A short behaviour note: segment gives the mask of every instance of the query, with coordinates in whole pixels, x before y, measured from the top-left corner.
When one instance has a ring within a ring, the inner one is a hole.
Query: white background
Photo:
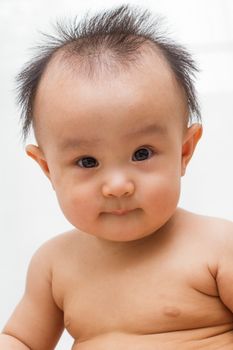
[[[28,263],[33,253],[44,241],[57,234],[71,228],[59,209],[55,195],[49,183],[36,164],[25,154],[23,145],[20,141],[19,112],[16,107],[14,77],[22,66],[31,56],[30,47],[35,45],[40,39],[39,30],[51,32],[51,21],[64,15],[80,15],[88,9],[97,9],[121,4],[121,1],[71,0],[0,0],[0,34],[1,40],[0,60],[0,111],[1,115],[0,144],[1,159],[0,166],[0,314],[0,328],[2,328],[22,295]],[[141,4],[166,17],[170,31],[174,37],[191,50],[201,69],[197,85],[200,97],[203,118],[204,134],[186,174],[182,181],[183,185],[180,206],[195,212],[233,220],[233,135],[233,2],[229,0],[198,0],[194,1],[180,0],[173,1],[165,0],[127,1],[133,4]],[[65,331],[56,349],[58,350],[71,348],[72,340]]]

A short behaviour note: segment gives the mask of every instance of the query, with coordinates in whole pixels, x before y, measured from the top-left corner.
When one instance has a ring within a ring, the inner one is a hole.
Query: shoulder
[[[34,254],[36,256],[41,255],[39,256],[47,256],[51,261],[55,255],[60,254],[65,254],[71,251],[72,247],[80,245],[84,234],[76,229],[74,229],[61,233],[60,233],[54,236],[43,243],[38,247]]]
[[[52,289],[58,284],[56,282],[59,276],[59,284],[63,285],[63,279],[64,275],[68,275],[72,271],[71,264],[74,260],[74,255],[77,262],[80,261],[80,257],[82,250],[82,238],[83,234],[76,230],[71,230],[57,235],[44,242],[43,244],[39,246],[32,256],[28,268],[27,275],[27,279],[33,281],[38,276],[45,281],[47,281],[48,285],[53,286]]]
[[[36,266],[40,265],[40,268],[49,270],[51,274],[54,267],[59,261],[66,260],[72,253],[76,249],[81,245],[82,237],[84,234],[75,229],[73,230],[67,231],[59,234],[49,239],[43,243],[36,249],[31,258],[30,265]]]
[[[225,245],[225,242],[232,237],[233,237],[233,222],[224,218],[207,216],[202,215],[198,215],[200,222],[203,226],[208,228],[210,237],[215,238],[218,243],[221,243]]]
[[[212,216],[196,214],[192,212],[181,209],[179,209],[180,220],[181,224],[181,230],[186,237],[193,243],[191,244],[210,261],[212,266],[215,266],[214,270],[216,271],[218,266],[226,251],[233,248],[233,222],[229,220],[217,217],[212,217]]]
[[[215,248],[218,253],[219,260],[221,259],[223,255],[226,250],[227,249],[231,247],[233,248],[233,222],[229,220],[222,218],[217,217],[205,216],[200,215],[199,217],[198,215],[200,222],[200,227],[202,226],[205,230],[205,234],[209,243],[209,247],[211,247]]]
[[[223,242],[227,239],[233,235],[233,222],[229,220],[223,218],[205,215],[198,214],[179,208],[179,213],[184,223],[184,226],[190,227],[190,229],[195,231],[195,233],[199,233],[203,238],[205,237],[219,240]]]

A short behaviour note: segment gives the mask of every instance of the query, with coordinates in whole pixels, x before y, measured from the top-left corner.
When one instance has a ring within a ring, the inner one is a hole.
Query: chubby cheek
[[[144,205],[146,209],[150,212],[152,216],[158,214],[161,218],[168,218],[172,215],[176,208],[179,200],[180,192],[180,176],[170,176],[158,175],[153,177],[148,181],[146,182],[146,186],[143,187],[143,191],[142,195],[144,199]]]
[[[92,224],[90,223],[95,220],[98,214],[98,204],[96,201],[97,196],[94,195],[90,188],[87,191],[86,188],[82,186],[70,187],[66,186],[56,191],[57,198],[61,209],[67,220],[75,227],[88,232],[88,226]]]

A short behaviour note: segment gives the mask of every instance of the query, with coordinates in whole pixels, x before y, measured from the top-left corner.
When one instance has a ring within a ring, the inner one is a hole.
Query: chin
[[[136,241],[147,237],[151,235],[154,232],[150,232],[152,231],[145,233],[144,231],[143,233],[141,232],[123,232],[116,232],[112,233],[108,231],[106,234],[101,233],[103,234],[97,235],[95,234],[96,237],[99,238],[103,239],[110,242],[114,242],[123,243]]]

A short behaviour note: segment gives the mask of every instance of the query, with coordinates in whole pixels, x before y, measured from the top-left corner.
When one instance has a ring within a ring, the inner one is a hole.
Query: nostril
[[[126,196],[130,195],[130,192],[128,191],[123,194]]]
[[[109,197],[116,197],[129,196],[133,194],[134,190],[134,184],[130,181],[128,181],[120,179],[115,179],[107,183],[105,183],[102,188],[102,192],[104,196]]]

